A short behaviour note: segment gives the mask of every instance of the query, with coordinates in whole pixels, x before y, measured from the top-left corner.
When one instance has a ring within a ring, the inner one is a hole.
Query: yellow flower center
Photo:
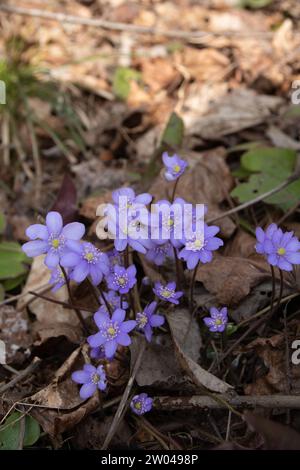
[[[173,171],[176,173],[178,173],[181,169],[179,165],[177,164],[173,166]]]
[[[222,325],[222,320],[221,319],[217,319],[215,322],[216,325]]]
[[[196,239],[194,243],[195,248],[199,248],[203,245],[202,244],[201,240]]]
[[[99,375],[95,373],[95,375],[94,373],[92,377],[92,381],[95,385],[96,384],[99,382],[100,379],[100,376]]]
[[[85,258],[87,261],[92,261],[94,257],[93,253],[86,253]]]
[[[174,224],[174,220],[170,218],[168,221],[168,226],[173,226]]]
[[[277,252],[279,255],[284,255],[286,252],[285,248],[282,247],[278,249]]]
[[[171,292],[167,289],[163,289],[161,293],[162,296],[167,298],[171,296]]]
[[[53,239],[52,242],[52,247],[56,249],[58,248],[60,243],[59,240],[60,239]]]
[[[140,402],[136,402],[134,405],[134,407],[138,410],[140,410],[142,406]]]
[[[110,336],[114,336],[116,332],[115,328],[111,327],[110,326],[107,330],[107,331]]]
[[[119,284],[122,286],[126,283],[126,279],[124,277],[120,277],[118,280]]]

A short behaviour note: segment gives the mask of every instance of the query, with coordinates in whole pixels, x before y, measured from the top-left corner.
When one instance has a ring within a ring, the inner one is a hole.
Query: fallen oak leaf
[[[205,287],[210,293],[215,294],[219,303],[229,306],[236,305],[248,295],[253,287],[259,284],[265,279],[269,279],[270,275],[268,272],[262,272],[249,260],[244,258],[216,255],[211,263],[199,266],[196,277],[196,280],[203,283]]]
[[[189,311],[185,309],[178,309],[168,315],[167,318],[171,332],[175,347],[175,351],[180,365],[192,380],[194,384],[202,388],[205,388],[211,391],[221,393],[226,393],[233,389],[233,387],[204,369],[196,362],[195,348],[200,349],[201,343],[201,339],[198,325],[195,318],[191,318]]]

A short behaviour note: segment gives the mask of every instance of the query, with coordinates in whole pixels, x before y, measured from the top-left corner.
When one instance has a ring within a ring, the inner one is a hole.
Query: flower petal
[[[117,337],[117,340],[120,345],[125,346],[129,346],[131,344],[131,340],[130,337],[127,333],[121,332],[120,332]]]
[[[135,320],[130,320],[123,322],[120,326],[120,330],[125,333],[127,333],[134,329],[136,327],[137,323]]]
[[[73,267],[77,265],[80,261],[80,255],[74,252],[70,252],[67,252],[62,255],[61,258],[60,262],[63,267]]]
[[[76,371],[72,373],[72,377],[71,375],[73,381],[79,384],[83,384],[87,383],[90,379],[90,374],[87,372],[82,370],[80,371]]]
[[[52,211],[47,214],[46,219],[46,223],[49,233],[58,235],[61,231],[63,226],[63,221],[61,215],[57,212]]]
[[[114,355],[116,351],[117,347],[117,342],[116,340],[113,340],[106,342],[104,346],[105,350],[105,354],[107,358],[112,358]]]
[[[35,225],[30,225],[26,230],[26,236],[32,240],[37,239],[47,240],[49,236],[49,233],[46,226],[41,224],[33,224]]]
[[[97,333],[88,337],[87,340],[89,344],[92,348],[94,348],[98,347],[102,345],[106,342],[106,340],[102,335],[100,332]]]
[[[85,400],[86,399],[90,398],[96,391],[97,389],[97,385],[93,383],[86,383],[88,384],[84,384],[80,389],[80,397]]]
[[[23,244],[22,249],[28,257],[34,257],[46,253],[48,246],[47,242],[40,240],[36,240],[34,241],[30,241]]]
[[[124,321],[126,313],[123,309],[118,308],[118,309],[115,310],[112,316],[112,321],[115,322],[122,323]]]
[[[58,265],[59,261],[59,254],[55,251],[50,250],[47,254],[47,255],[44,262],[45,262],[45,264],[49,269],[53,269],[54,268]]]
[[[88,275],[89,273],[89,267],[87,262],[83,261],[81,261],[74,269],[70,277],[78,283],[82,282]]]
[[[82,223],[76,222],[75,222],[67,224],[62,231],[62,235],[72,240],[80,240],[84,235],[85,231],[85,227]]]

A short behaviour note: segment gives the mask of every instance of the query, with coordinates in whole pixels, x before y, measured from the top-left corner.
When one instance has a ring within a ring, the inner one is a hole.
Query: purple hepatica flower
[[[141,394],[134,396],[131,401],[130,406],[133,412],[138,415],[142,415],[148,412],[152,409],[153,401],[153,399],[149,397],[146,393],[141,393]]]
[[[136,316],[137,326],[139,330],[143,331],[148,342],[151,342],[153,332],[152,329],[154,327],[158,327],[164,324],[165,319],[162,315],[154,314],[158,303],[154,301],[145,308],[143,312],[138,312]]]
[[[114,268],[114,272],[107,277],[107,283],[109,288],[122,294],[128,293],[131,288],[135,285],[136,281],[136,269],[134,265],[129,266],[127,269],[121,266],[116,265]]]
[[[121,309],[116,309],[111,318],[107,312],[98,312],[94,315],[94,319],[99,331],[99,332],[89,337],[88,341],[91,347],[95,348],[103,345],[104,347],[106,357],[109,359],[113,357],[119,344],[123,346],[127,346],[131,344],[131,340],[128,334],[137,325],[135,320],[124,321],[126,312]]]
[[[148,193],[144,193],[137,196],[132,188],[121,188],[112,192],[112,198],[115,205],[121,209],[121,211],[126,211],[127,215],[130,216],[136,217],[138,210],[143,207],[149,204],[152,200],[152,196]]]
[[[147,251],[146,258],[147,259],[152,262],[158,266],[161,266],[165,261],[166,257],[173,259],[174,257],[173,247],[169,241],[166,242],[161,244],[153,242],[151,248]]]
[[[259,247],[256,246],[256,250],[266,255],[270,265],[275,266],[284,271],[292,271],[293,267],[293,264],[300,265],[300,243],[298,239],[294,234],[294,232],[284,232],[279,228],[273,228],[270,230],[271,225],[265,233],[262,229],[257,229],[256,233]]]
[[[189,240],[185,240],[185,246],[179,253],[179,257],[185,260],[187,264],[188,269],[194,269],[197,265],[200,260],[203,264],[211,262],[212,258],[212,251],[216,250],[221,246],[223,246],[223,241],[219,238],[214,236],[220,231],[219,227],[215,226],[209,226],[206,224],[204,224],[204,240],[194,237]]]
[[[180,291],[176,292],[176,284],[175,282],[171,282],[166,285],[164,285],[160,282],[156,282],[154,287],[153,290],[156,295],[161,299],[170,302],[174,304],[179,304],[178,298],[179,299],[183,294],[184,293]]]
[[[125,310],[129,307],[127,302],[123,300],[121,306],[121,298],[117,293],[116,291],[112,290],[107,293],[103,293],[103,297],[104,296],[112,311],[116,310],[117,308],[121,308]],[[108,311],[104,300],[101,295],[99,298],[101,305],[99,309],[100,312],[106,312]]]
[[[210,310],[210,317],[205,317],[203,320],[204,322],[211,332],[222,332],[225,330],[228,320],[227,312],[227,308],[225,307],[224,307],[219,310],[217,308],[213,307]]]
[[[166,180],[169,181],[173,181],[179,178],[184,172],[187,166],[187,162],[179,157],[178,155],[174,154],[173,156],[169,156],[167,152],[163,152],[162,159],[164,164],[166,168],[165,175]]]
[[[78,246],[72,244],[72,249],[65,253],[61,258],[61,265],[68,268],[73,268],[69,278],[79,283],[83,281],[86,277],[90,276],[93,284],[97,285],[102,281],[103,275],[107,275],[109,272],[109,261],[107,255],[98,249],[91,243],[87,242],[83,242]]]
[[[52,292],[56,292],[58,290],[64,285],[66,284],[65,278],[63,273],[60,267],[58,265],[57,267],[51,270],[51,276],[49,282],[51,284],[53,284]]]
[[[57,212],[52,212],[47,213],[46,220],[46,225],[36,224],[29,226],[26,230],[26,234],[31,240],[23,245],[22,250],[30,257],[34,257],[42,254],[46,254],[45,263],[50,270],[59,264],[61,257],[72,241],[72,245],[79,245],[79,241],[85,233],[85,228],[83,224],[76,222],[71,223],[63,227],[63,221],[61,215]]]
[[[256,234],[257,242],[255,246],[256,252],[259,254],[266,254],[265,247],[265,243],[267,240],[271,240],[275,232],[278,230],[278,226],[274,223],[272,223],[265,231],[260,227],[259,226],[256,230]],[[268,247],[268,242],[267,245]]]
[[[85,399],[90,398],[96,391],[98,389],[102,391],[106,389],[107,385],[106,379],[106,375],[104,369],[102,365],[98,366],[97,368],[89,364],[84,364],[83,370],[77,371],[72,374],[72,380],[77,383],[83,385],[80,389],[80,398]]]
[[[176,198],[172,204],[166,200],[160,200],[154,205],[154,209],[151,214],[151,238],[159,243],[165,243],[168,239],[175,248],[182,246],[182,240],[184,232],[184,226],[192,223],[192,213],[190,222],[185,214],[184,207],[187,203],[181,198]]]

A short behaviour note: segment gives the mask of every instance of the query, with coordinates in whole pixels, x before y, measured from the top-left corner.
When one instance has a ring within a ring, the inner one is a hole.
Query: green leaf
[[[184,123],[182,119],[174,112],[173,112],[170,117],[165,129],[161,140],[162,144],[166,144],[172,147],[177,147],[181,145],[183,140],[184,134]]]
[[[236,197],[240,203],[247,202],[273,189],[285,181],[293,172],[296,160],[296,154],[295,150],[271,148],[260,148],[249,151],[242,155],[241,160],[241,169],[250,173],[248,181],[239,184],[231,193],[232,197]],[[289,185],[283,190],[264,200],[266,203],[275,205],[286,211],[295,205],[300,197],[300,179]]]
[[[241,6],[243,7],[247,7],[251,8],[256,9],[262,8],[271,4],[273,0],[241,0]]]
[[[0,235],[3,234],[4,230],[5,230],[6,222],[4,214],[0,212]]]
[[[22,414],[16,411],[9,415],[8,417],[0,428],[0,450],[16,450],[19,448],[21,425]],[[37,421],[30,416],[26,414],[25,421],[25,430],[23,442],[23,447],[32,446],[39,439],[40,435],[40,427]]]
[[[0,280],[8,279],[12,279],[22,275],[26,273],[26,268],[24,263],[29,263],[30,261],[22,250],[20,244],[13,242],[2,242],[0,245]]]
[[[129,94],[130,90],[130,82],[133,80],[140,80],[141,76],[140,72],[130,68],[124,67],[118,67],[115,72],[113,78],[113,92],[119,99],[126,100]]]
[[[10,291],[14,289],[23,283],[26,279],[26,273],[12,279],[7,279],[2,282],[5,291]]]

